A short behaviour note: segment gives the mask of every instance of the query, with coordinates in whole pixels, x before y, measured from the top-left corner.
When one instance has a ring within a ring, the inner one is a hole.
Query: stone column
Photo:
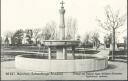
[[[48,59],[51,60],[51,47],[48,47]]]
[[[66,61],[67,58],[67,52],[66,47],[63,47],[63,56]]]
[[[75,47],[73,45],[72,50],[72,54],[74,60],[75,58]]]
[[[60,30],[60,40],[65,40],[65,21],[64,17],[65,11],[64,7],[62,6],[60,10],[59,9],[60,15],[60,26],[59,24]]]

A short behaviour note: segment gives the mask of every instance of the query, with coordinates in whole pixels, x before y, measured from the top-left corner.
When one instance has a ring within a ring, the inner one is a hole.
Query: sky
[[[10,31],[14,31],[18,29],[37,28],[43,28],[46,24],[47,23],[51,21],[55,21],[59,26],[59,10],[61,5],[60,4],[61,0],[1,0],[1,34],[4,35],[6,31],[7,32]],[[65,4],[64,5],[65,11],[66,9],[65,18],[71,17],[76,19],[77,20],[77,24],[78,30],[77,34],[81,35],[81,37],[84,37],[85,34],[96,31],[96,32],[100,32],[100,38],[103,39],[103,37],[107,32],[102,29],[99,27],[97,21],[96,23],[96,18],[98,18],[102,19],[105,17],[104,14],[104,7],[108,5],[110,5],[114,11],[120,10],[120,14],[123,14],[127,12],[127,0],[64,0]],[[121,31],[122,31],[126,29],[127,25],[127,23],[125,23],[125,25],[118,30]],[[118,33],[121,37],[125,35],[127,33],[121,32],[119,33]]]

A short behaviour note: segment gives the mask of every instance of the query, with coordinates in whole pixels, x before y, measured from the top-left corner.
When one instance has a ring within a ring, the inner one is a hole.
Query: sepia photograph
[[[109,80],[123,80],[128,81],[127,76],[128,77],[127,73],[128,53],[128,38],[127,33],[128,35],[127,22],[127,0],[1,0],[1,35],[0,39],[1,49],[1,81],[8,80],[13,80],[13,81],[17,80],[21,81],[26,80],[40,80],[44,81],[49,80]]]

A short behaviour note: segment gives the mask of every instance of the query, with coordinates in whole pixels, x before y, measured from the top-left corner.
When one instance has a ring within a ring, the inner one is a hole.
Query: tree
[[[37,28],[32,30],[33,31],[33,35],[32,35],[35,41],[35,42],[37,46],[38,38],[40,37],[40,33],[41,29],[40,28]]]
[[[112,34],[106,34],[108,35],[104,36],[104,41],[105,47],[109,48],[111,43],[112,43]]]
[[[127,50],[128,49],[127,46],[127,39],[128,41],[127,37],[124,37],[124,49]]]
[[[5,46],[8,47],[9,45],[9,41],[8,37],[6,37],[4,43],[5,41]]]
[[[7,37],[11,39],[11,42],[9,43],[13,44],[13,38],[12,38],[14,34],[13,32],[7,31],[9,32],[5,32],[5,37]]]
[[[46,24],[45,28],[43,29],[42,36],[44,36],[44,39],[47,40],[53,40],[57,39],[57,33],[56,28],[56,24],[53,20],[52,22]]]
[[[70,16],[67,20],[66,25],[66,39],[69,40],[74,39],[75,41],[75,38],[77,30],[77,23],[76,19],[75,19],[71,17]]]
[[[99,38],[99,33],[98,32],[94,32],[92,35],[93,47],[96,47],[96,50],[98,48],[100,43]]]
[[[23,35],[24,33],[22,29],[18,29],[20,30],[17,30],[14,34],[12,38],[13,40],[13,44],[18,46],[22,44]]]
[[[84,45],[89,44],[90,39],[90,35],[88,34],[86,34],[84,40],[84,44],[86,44]]]
[[[32,39],[33,33],[34,32],[30,29],[28,29],[25,31],[28,43],[31,44],[33,43]]]
[[[98,21],[100,26],[104,29],[108,31],[112,32],[112,60],[114,60],[115,46],[115,33],[118,28],[124,25],[124,24],[126,20],[126,16],[128,15],[125,14],[121,16],[119,15],[119,11],[118,11],[115,13],[113,12],[110,6],[106,6],[105,9],[105,14],[106,20],[104,20],[104,23],[102,20],[98,19],[96,20]]]

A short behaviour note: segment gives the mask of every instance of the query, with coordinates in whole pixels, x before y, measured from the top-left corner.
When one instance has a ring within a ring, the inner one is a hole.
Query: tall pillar
[[[59,24],[60,30],[59,28],[60,32],[60,40],[65,40],[65,21],[64,17],[65,11],[63,4],[65,3],[63,1],[59,4],[62,4],[60,11],[59,9],[60,15],[60,26]]]
[[[59,35],[59,40],[65,40],[65,21],[64,17],[65,11],[63,4],[65,3],[63,1],[59,4],[62,4],[61,7],[60,11],[59,9],[60,15],[60,22],[59,29],[59,33],[60,37]],[[67,59],[67,52],[66,47],[62,46],[57,48],[56,58],[59,59]]]

